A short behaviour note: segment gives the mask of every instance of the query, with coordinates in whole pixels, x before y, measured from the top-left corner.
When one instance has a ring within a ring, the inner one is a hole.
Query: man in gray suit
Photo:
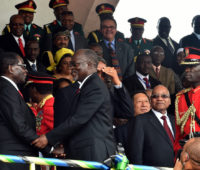
[[[118,73],[118,76],[122,79],[126,78],[134,74],[135,70],[134,63],[134,59],[133,61],[134,55],[133,50],[127,43],[118,41],[115,38],[115,37],[117,30],[116,31],[117,24],[114,18],[112,17],[108,17],[102,21],[101,24],[101,31],[103,35],[103,41],[100,42],[101,45],[103,49],[103,56],[106,61],[108,66],[115,67]]]

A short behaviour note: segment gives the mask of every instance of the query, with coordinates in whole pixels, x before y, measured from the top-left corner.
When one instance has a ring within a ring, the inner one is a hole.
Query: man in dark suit
[[[0,129],[1,133],[0,140],[1,145],[0,148],[0,154],[5,154],[27,156],[38,156],[38,150],[32,146],[31,147],[31,142],[37,138],[36,131],[35,117],[34,115],[26,104],[21,93],[18,88],[17,84],[24,83],[27,73],[25,66],[21,57],[15,53],[10,52],[6,52],[1,54],[0,61],[0,76],[1,74],[0,81]],[[0,162],[0,170],[28,170],[30,165],[18,164],[7,164]],[[47,151],[51,150],[46,148],[45,150]]]
[[[173,147],[175,132],[175,122],[174,117],[167,113],[167,109],[171,103],[170,96],[169,92],[166,87],[162,85],[159,85],[154,88],[152,93],[151,100],[152,109],[150,112],[136,116],[132,123],[131,121],[129,132],[128,149],[128,157],[131,163],[136,164],[141,164],[145,165],[154,166],[173,167],[174,163],[174,154]]]
[[[35,38],[40,42],[40,45],[42,45],[42,41],[44,37],[44,33],[43,29],[39,26],[33,23],[32,23],[34,18],[34,14],[37,7],[36,3],[32,0],[29,0],[25,1],[15,5],[15,7],[18,11],[18,14],[22,16],[24,20],[24,30],[23,34],[26,39],[30,39]],[[7,24],[2,33],[4,35],[10,33],[11,29],[11,28],[9,24]]]
[[[21,56],[25,57],[25,49],[24,51],[25,45],[25,40],[23,35],[24,27],[24,20],[22,16],[20,15],[12,15],[10,19],[10,24],[11,32],[7,34],[0,37],[0,49],[1,47],[4,51],[8,51],[15,52]]]
[[[26,57],[24,58],[24,62],[26,65],[28,72],[46,72],[46,71],[45,67],[44,67],[39,59],[40,52],[39,43],[37,40],[29,40],[26,45],[26,49],[25,47],[26,53]]]
[[[106,61],[108,66],[114,67],[117,71],[120,78],[122,80],[134,74],[135,70],[134,62],[133,57],[134,57],[133,50],[128,44],[124,42],[120,42],[115,39],[117,23],[113,17],[108,17],[102,21],[101,24],[101,31],[103,35],[103,41],[100,42],[101,47],[102,45],[103,51],[103,56]]]
[[[180,46],[183,47],[192,47],[200,49],[200,15],[196,15],[193,19],[192,22],[192,26],[194,30],[195,31],[191,34],[184,37],[180,40]]]
[[[98,15],[100,20],[100,24],[106,17],[113,17],[113,14],[115,10],[114,6],[108,3],[103,3],[99,4],[96,8],[96,12]],[[103,36],[101,31],[102,30],[99,29],[91,31],[88,35],[88,44],[97,43],[101,42],[103,40]],[[123,32],[117,31],[115,37],[116,41],[125,41]]]
[[[129,92],[131,96],[133,95],[135,91],[140,90],[153,89],[156,85],[161,84],[160,81],[157,80],[150,76],[149,73],[152,66],[152,61],[151,56],[145,53],[138,55],[136,62],[136,73],[133,75],[125,79],[123,82],[125,86]]]
[[[74,21],[74,16],[72,11],[64,11],[61,16],[61,21],[62,27],[61,27],[55,31],[55,33],[59,31],[64,31],[68,30],[70,33],[70,38],[69,43],[67,48],[72,49],[70,50],[76,51],[80,49],[87,48],[87,40],[83,37],[85,36],[83,36],[77,32],[75,32],[74,27],[75,22]]]
[[[165,53],[165,58],[162,64],[166,67],[171,68],[176,72],[176,68],[177,64],[176,59],[176,52],[179,47],[178,43],[173,40],[169,35],[171,28],[170,20],[166,17],[163,17],[159,19],[157,29],[158,27],[158,35],[153,40],[153,44],[154,46],[157,45],[161,46],[164,49]]]
[[[112,112],[110,96],[108,90],[106,86],[102,81],[97,74],[97,66],[98,62],[96,54],[91,50],[83,49],[76,52],[72,59],[74,66],[77,71],[78,76],[78,80],[80,83],[79,89],[77,97],[77,105],[72,106],[69,118],[66,119],[64,123],[45,135],[41,136],[32,143],[41,148],[43,148],[48,143],[54,145],[58,142],[64,139],[68,142],[64,143],[67,153],[68,158],[73,159],[89,160],[93,161],[97,161],[101,162],[107,158],[111,155],[115,153],[115,147],[113,131],[112,124]]]

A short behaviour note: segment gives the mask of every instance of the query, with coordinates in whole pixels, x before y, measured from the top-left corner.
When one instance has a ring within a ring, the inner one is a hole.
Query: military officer
[[[99,4],[96,8],[96,13],[99,15],[100,21],[101,22],[107,17],[113,16],[113,11],[114,13],[115,9],[113,5],[106,3],[102,3],[104,4]],[[103,36],[100,30],[100,29],[96,30],[95,30],[91,32],[90,32],[87,39],[89,44],[94,43],[98,43],[103,40]],[[118,31],[117,32],[115,36],[116,40],[118,41],[122,41],[126,40],[124,38],[124,34]]]
[[[175,154],[182,147],[180,146],[179,141],[185,138],[190,138],[196,135],[196,132],[200,132],[200,79],[200,49],[189,48],[185,48],[185,50],[186,56],[184,60],[181,64],[186,66],[185,73],[185,77],[188,82],[189,82],[191,87],[183,90],[179,92],[176,96],[175,104],[176,126],[176,133],[174,146]]]
[[[144,23],[148,22],[145,19],[136,17],[128,20],[128,21],[131,25],[131,31],[132,35],[131,37],[127,39],[127,41],[131,46],[134,50],[134,56],[135,62],[138,55],[143,53],[145,52],[149,53],[153,46],[153,44],[152,40],[147,39],[142,37],[142,36],[144,32]]]
[[[39,43],[41,44],[44,33],[43,29],[39,26],[33,23],[32,22],[34,17],[35,9],[37,8],[36,3],[32,0],[27,0],[29,1],[25,1],[16,5],[15,6],[16,9],[18,9],[18,14],[22,16],[24,18],[24,22],[25,22],[23,35],[26,40],[31,39],[36,39],[41,42]],[[3,35],[6,34],[10,33],[10,26],[8,23],[5,28],[4,28],[2,33]]]
[[[53,33],[61,27],[62,27],[61,22],[61,16],[62,12],[67,11],[68,11],[68,7],[69,1],[67,0],[50,0],[49,5],[49,7],[53,9],[55,17],[57,17],[55,18],[57,19],[52,22],[48,24],[44,25],[44,29],[47,34]],[[84,34],[83,30],[82,25],[76,22],[75,22],[73,30],[83,36],[84,36]]]

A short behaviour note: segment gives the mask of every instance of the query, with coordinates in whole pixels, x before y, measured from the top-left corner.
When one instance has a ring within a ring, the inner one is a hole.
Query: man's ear
[[[189,156],[187,152],[183,152],[185,153],[182,153],[182,162],[183,164],[189,160]]]
[[[13,73],[14,72],[13,67],[14,66],[10,65],[8,67],[8,71],[9,73]]]

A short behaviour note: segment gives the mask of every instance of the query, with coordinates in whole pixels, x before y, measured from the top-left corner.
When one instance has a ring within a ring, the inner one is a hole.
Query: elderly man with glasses
[[[136,164],[141,164],[153,166],[173,167],[174,163],[174,154],[173,145],[174,141],[175,131],[174,117],[167,113],[167,109],[171,103],[169,91],[164,85],[159,85],[154,88],[152,93],[151,100],[152,109],[147,113],[136,116],[132,123],[131,121],[129,132],[128,149],[127,148],[128,153],[128,157],[131,163]]]

